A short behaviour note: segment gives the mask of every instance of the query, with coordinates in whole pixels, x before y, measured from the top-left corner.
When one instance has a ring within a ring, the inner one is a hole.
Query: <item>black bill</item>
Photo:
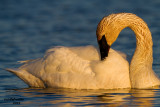
[[[110,47],[107,43],[105,36],[106,35],[102,36],[101,40],[99,42],[98,40],[100,50],[101,58],[101,60],[104,60],[107,56],[108,58],[108,55]]]

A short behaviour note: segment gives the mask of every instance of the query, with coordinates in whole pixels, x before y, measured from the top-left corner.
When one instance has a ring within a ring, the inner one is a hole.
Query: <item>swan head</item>
[[[123,16],[125,14],[130,14],[128,13],[119,13],[117,14],[112,14],[103,18],[99,23],[97,27],[96,36],[97,34],[97,40],[99,45],[101,56],[101,60],[104,60],[108,55],[110,47],[115,41],[117,38],[120,32],[124,27],[122,20],[120,20],[120,16]]]

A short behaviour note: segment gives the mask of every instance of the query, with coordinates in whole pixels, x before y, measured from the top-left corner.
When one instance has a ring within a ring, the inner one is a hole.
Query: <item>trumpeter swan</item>
[[[31,87],[61,87],[65,88],[86,89],[104,89],[127,88],[146,88],[154,86],[160,84],[158,77],[155,74],[152,69],[152,39],[151,34],[145,22],[140,18],[133,14],[129,13],[121,13],[119,14],[112,14],[108,16],[103,18],[100,22],[97,27],[97,40],[99,44],[100,52],[100,56],[98,51],[95,47],[91,46],[81,47],[57,47],[49,49],[45,54],[43,58],[33,60],[23,61],[25,64],[18,68],[14,69],[6,69],[15,74],[25,82]],[[122,54],[110,48],[110,47],[117,38],[121,30],[126,27],[130,27],[134,31],[136,35],[137,45],[134,56],[133,57],[130,66]]]

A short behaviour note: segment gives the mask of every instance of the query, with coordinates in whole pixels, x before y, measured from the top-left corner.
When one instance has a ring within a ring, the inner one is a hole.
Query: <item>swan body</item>
[[[159,78],[156,75],[152,69],[152,64],[153,60],[152,53],[152,39],[150,31],[146,23],[142,19],[135,15],[130,13],[121,13],[117,14],[112,14],[108,16],[103,18],[100,22],[97,27],[97,40],[99,44],[100,52],[93,46],[77,47],[57,47],[49,49],[45,54],[44,57],[38,59],[32,60],[23,61],[24,65],[18,68],[14,69],[6,69],[15,74],[25,82],[31,87],[61,87],[65,88],[86,89],[106,89],[129,88],[146,88],[155,86],[160,84]],[[122,30],[126,27],[130,27],[135,33],[137,42],[136,45],[136,49],[130,65],[130,67],[127,61],[124,57],[125,55],[121,53],[109,48],[114,43],[118,36],[121,30]]]
[[[104,61],[100,61],[99,56],[98,50],[95,47],[91,46],[86,46],[84,47],[57,47],[49,49],[45,54],[43,58],[41,58],[29,61],[23,61],[25,64],[17,69],[6,69],[9,71],[15,74],[30,86],[33,87],[61,87],[65,88],[86,89],[106,89],[125,88],[130,88],[129,69],[129,65],[128,63],[123,56],[123,54],[119,53],[114,50],[111,49],[109,53],[109,57]]]

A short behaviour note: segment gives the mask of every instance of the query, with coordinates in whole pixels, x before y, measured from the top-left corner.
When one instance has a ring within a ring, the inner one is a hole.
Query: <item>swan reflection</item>
[[[153,101],[155,101],[157,97],[156,96],[157,91],[159,91],[160,90],[152,89],[145,90],[135,89],[130,89],[104,90],[84,90],[64,89],[57,89],[49,88],[43,89],[28,88],[24,89],[18,89],[16,92],[20,93],[24,98],[25,100],[21,103],[25,104],[40,105],[45,105],[66,106],[106,106],[104,105],[111,106],[153,106]]]

